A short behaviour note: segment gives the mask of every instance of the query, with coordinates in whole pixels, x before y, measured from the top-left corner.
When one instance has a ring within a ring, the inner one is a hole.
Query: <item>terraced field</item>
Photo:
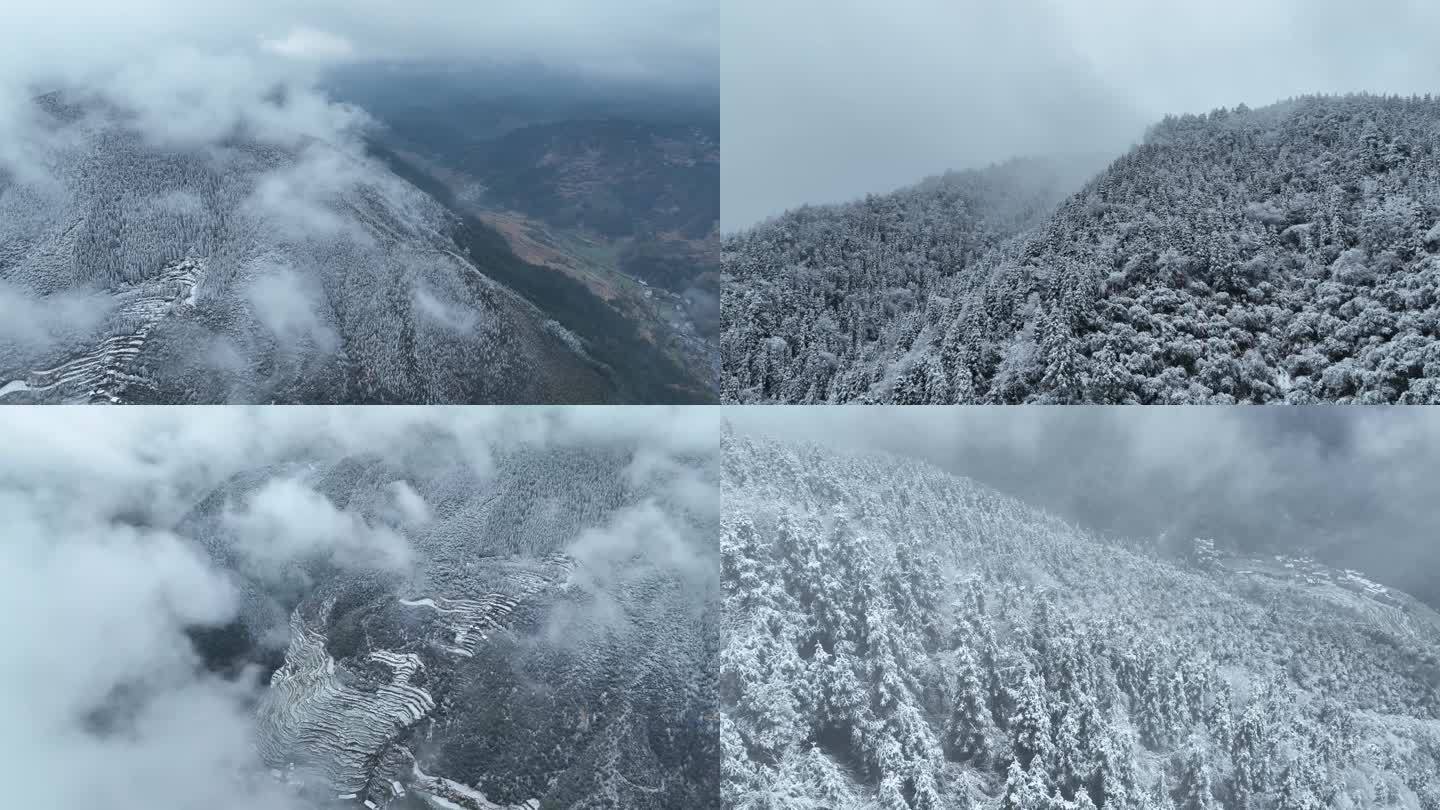
[[[151,331],[167,317],[180,316],[195,306],[195,292],[205,268],[203,260],[188,258],[166,266],[157,276],[126,286],[114,293],[118,306],[108,325],[109,334],[91,348],[52,368],[32,371],[23,377],[0,385],[0,402],[35,403],[123,403],[130,386],[148,386],[149,382],[143,371],[142,353]]]
[[[1267,558],[1225,560],[1224,567],[1238,577],[1260,579],[1269,583],[1291,587],[1353,616],[1357,625],[1379,628],[1397,638],[1423,644],[1433,644],[1440,636],[1440,614],[1409,595],[1386,587],[1355,570],[1331,568],[1308,557],[1273,555]]]
[[[491,802],[481,791],[460,782],[424,773],[410,750],[412,735],[423,722],[432,719],[438,705],[432,690],[444,677],[429,678],[425,658],[437,652],[443,658],[469,659],[485,653],[485,642],[504,629],[516,607],[547,588],[563,586],[575,563],[561,554],[547,559],[542,573],[513,578],[511,593],[495,592],[476,599],[426,597],[396,600],[406,608],[432,611],[438,620],[426,624],[404,645],[422,652],[375,649],[339,662],[328,652],[325,631],[332,619],[337,599],[333,594],[308,610],[297,609],[291,620],[291,641],[282,667],[274,673],[261,710],[261,755],[277,773],[306,774],[340,799],[353,799],[371,808],[385,807],[411,793],[437,807],[476,810],[538,807],[538,799],[511,806]],[[303,775],[296,786],[313,792],[317,787]]]

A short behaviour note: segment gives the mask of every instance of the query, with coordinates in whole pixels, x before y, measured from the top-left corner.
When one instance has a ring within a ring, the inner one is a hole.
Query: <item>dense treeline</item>
[[[1247,577],[1223,569],[1193,570],[1109,545],[1005,498],[917,463],[887,458],[847,457],[769,442],[727,437],[724,447],[725,512],[721,532],[727,644],[720,660],[726,805],[750,810],[833,807],[905,810],[948,808],[1236,808],[1286,810],[1332,807],[1440,807],[1440,618],[1427,611],[1373,624],[1324,589]]]
[[[774,400],[800,402],[846,401],[860,396],[872,385],[869,376],[895,339],[881,332],[904,319],[914,341],[922,324],[915,317],[928,310],[943,311],[952,278],[972,268],[1005,240],[1033,225],[1079,182],[1070,170],[1056,162],[1028,159],[1007,162],[982,171],[952,172],[889,195],[872,195],[859,202],[835,206],[805,206],[750,230],[724,238],[722,246],[722,396],[728,401]]]
[[[979,257],[948,257],[936,251],[976,233],[971,219],[947,216],[944,198],[919,189],[818,215],[798,212],[726,241],[725,264],[737,281],[725,300],[726,398],[736,401],[1227,403],[1232,402],[1429,402],[1440,400],[1440,266],[1440,102],[1432,97],[1302,97],[1255,111],[1244,107],[1170,118],[1027,234]],[[903,214],[879,229],[855,227],[857,205],[899,205]],[[797,308],[815,313],[806,328],[786,317]],[[854,254],[875,255],[876,268],[843,259]],[[825,224],[795,227],[813,215]]]
[[[288,626],[291,610],[304,617],[334,669],[330,684],[316,672],[302,684],[266,691],[257,736],[279,769],[300,753],[322,774],[338,763],[363,771],[366,787],[353,802],[393,808],[428,807],[412,767],[483,791],[495,807],[540,807],[716,808],[720,806],[716,689],[719,620],[717,510],[695,505],[696,488],[716,494],[715,448],[695,455],[654,449],[608,433],[576,441],[530,433],[449,439],[428,425],[382,455],[301,454],[286,463],[244,471],[214,490],[182,519],[177,531],[197,542],[234,580],[244,608],[235,625],[194,634],[207,664],[220,670],[258,663],[275,670],[274,629]],[[319,553],[288,570],[283,584],[246,567],[232,516],[264,486],[295,478],[363,526],[401,530],[414,556],[403,577],[337,566],[331,554]],[[375,655],[416,656],[423,665],[409,679],[434,701],[391,736],[377,741],[371,731],[396,709],[392,672]],[[608,530],[637,512],[646,516],[641,531],[662,531],[672,557],[584,549],[587,535]],[[407,514],[396,494],[408,489],[424,509]],[[400,601],[439,600],[445,611]],[[294,633],[289,651],[302,651],[304,633]],[[391,779],[406,786],[407,797],[394,798]],[[337,795],[312,782],[325,802]],[[291,722],[311,731],[290,738]]]

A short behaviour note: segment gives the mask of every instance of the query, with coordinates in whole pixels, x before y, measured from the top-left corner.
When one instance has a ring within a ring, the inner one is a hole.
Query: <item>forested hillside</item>
[[[1084,808],[1306,810],[1322,808],[1440,808],[1440,616],[1401,594],[1341,586],[1310,571],[1219,561],[1207,552],[1187,562],[1162,559],[1105,542],[1015,501],[912,460],[881,456],[847,456],[816,448],[727,435],[724,444],[722,541],[725,638],[720,674],[725,801],[735,808],[881,808],[891,810]]]
[[[690,389],[692,380],[595,295],[556,273],[519,260],[496,234],[467,221],[351,144],[307,138],[281,143],[238,131],[219,144],[159,143],[134,126],[125,109],[103,103],[73,104],[53,94],[37,101],[40,133],[30,171],[0,171],[0,309],[11,314],[0,336],[0,402],[574,402],[690,401],[709,398]]]
[[[582,285],[584,296],[630,326],[625,352],[612,352],[607,364],[624,363],[626,353],[651,366],[673,363],[684,373],[663,375],[671,391],[659,390],[648,397],[714,401],[719,378],[719,86],[643,78],[604,80],[558,72],[536,65],[463,66],[421,63],[365,66],[339,71],[329,82],[338,98],[356,102],[380,121],[374,140],[455,197],[451,209],[492,226],[531,267],[525,271],[551,288]]]
[[[609,436],[605,444],[532,448],[506,437],[473,447],[434,441],[427,435],[392,456],[303,457],[304,461],[244,471],[198,502],[176,529],[197,542],[243,593],[241,614],[226,628],[196,636],[208,664],[219,670],[258,661],[270,677],[257,706],[257,745],[267,767],[310,807],[443,808],[470,810],[720,807],[714,672],[719,641],[714,454],[675,453]],[[336,517],[346,553],[308,556],[284,567],[247,555],[256,532],[281,543],[293,524],[307,524],[315,506]],[[375,570],[359,565],[378,537],[406,550],[406,566]],[[483,472],[473,466],[476,450],[493,451]]]
[[[1239,402],[1431,402],[1440,400],[1440,294],[1440,100],[1355,95],[1298,98],[1257,110],[1244,107],[1165,119],[1134,148],[1018,238],[974,224],[991,216],[984,200],[966,200],[970,215],[957,215],[945,197],[920,188],[843,207],[801,210],[725,240],[724,264],[730,279],[722,313],[725,343],[724,396],[731,401],[1224,403]]]

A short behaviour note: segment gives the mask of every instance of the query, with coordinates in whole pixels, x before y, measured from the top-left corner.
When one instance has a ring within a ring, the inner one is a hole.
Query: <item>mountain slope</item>
[[[1242,108],[1168,119],[1035,228],[919,302],[872,319],[854,340],[853,359],[817,383],[758,392],[757,398],[821,401],[968,402],[1431,402],[1437,398],[1435,271],[1440,244],[1440,140],[1436,137],[1440,106],[1433,98],[1304,97],[1257,110]],[[779,374],[792,379],[816,354],[775,344]],[[969,230],[963,222],[929,239],[939,244]]]
[[[724,786],[728,805],[741,808],[1197,808],[1440,807],[1440,614],[1393,592],[1381,594],[1336,571],[1334,577],[1258,561],[1167,561],[1111,545],[996,493],[913,460],[851,455],[764,440],[727,436],[723,448],[722,586],[725,600],[725,639],[720,668]]]
[[[538,269],[528,275],[558,276],[553,286],[573,286],[602,302],[630,325],[635,347],[623,354],[655,355],[656,364],[679,366],[663,381],[689,390],[697,400],[714,401],[717,380],[719,301],[719,92],[714,84],[603,80],[557,73],[536,65],[472,65],[410,64],[341,70],[328,81],[337,97],[358,103],[384,124],[374,134],[384,149],[446,189],[452,210],[500,233],[513,251]]]
[[[276,145],[238,133],[220,146],[156,145],[132,128],[122,109],[73,106],[52,95],[41,99],[48,131],[41,178],[0,174],[0,296],[55,322],[42,328],[8,331],[0,346],[0,402],[104,401],[461,402],[633,401],[650,393],[591,353],[586,341],[497,278],[496,268],[521,263],[506,251],[476,255],[456,240],[462,224],[445,207],[356,151],[312,140]]]
[[[839,206],[807,206],[725,239],[722,246],[722,396],[729,402],[772,401],[801,402],[847,401],[863,395],[873,384],[872,373],[883,373],[889,357],[915,341],[945,309],[952,277],[971,271],[1002,242],[1034,225],[1080,183],[1091,160],[1061,161],[1027,159],[1011,161],[978,171],[952,172],[897,192]]]
[[[244,594],[244,610],[223,643],[212,633],[199,646],[217,670],[258,662],[272,675],[256,709],[260,753],[275,777],[308,799],[328,805],[406,808],[554,808],[719,806],[713,671],[718,617],[713,538],[715,515],[686,506],[683,483],[693,475],[713,486],[714,466],[706,457],[677,456],[676,467],[644,468],[633,446],[494,448],[491,473],[477,472],[471,448],[418,441],[412,455],[312,460],[254,470],[231,479],[194,507],[176,530],[197,540]],[[415,559],[397,570],[351,566],[334,553],[275,570],[253,555],[255,505],[300,487],[354,516],[347,532],[402,532]],[[669,532],[671,560],[652,555],[654,532]],[[278,654],[272,640],[288,625],[288,642]],[[684,554],[696,555],[692,570],[674,564]]]
[[[647,314],[636,310],[632,301],[617,300],[614,291],[595,288],[563,269],[521,260],[505,235],[461,203],[449,186],[378,142],[369,148],[397,173],[445,204],[456,216],[452,237],[470,257],[483,264],[488,274],[516,291],[555,319],[557,324],[583,341],[584,351],[606,366],[615,385],[625,391],[624,399],[642,402],[713,403],[713,383],[707,375],[686,368],[670,353],[667,341],[657,340]]]

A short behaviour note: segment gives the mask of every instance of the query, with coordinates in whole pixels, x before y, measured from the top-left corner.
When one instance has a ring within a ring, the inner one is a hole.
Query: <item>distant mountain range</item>
[[[1435,362],[1440,304],[1432,289],[1440,247],[1440,100],[1356,95],[1298,98],[1260,109],[1239,108],[1168,118],[1151,129],[1143,143],[1082,184],[1072,172],[1084,162],[1026,161],[961,174],[847,205],[800,209],[723,240],[722,397],[731,402],[1060,403],[1440,402],[1440,365]]]
[[[1211,539],[1197,538],[1180,555],[1109,542],[982,486],[901,456],[843,454],[820,447],[729,435],[723,445],[722,582],[727,641],[719,665],[725,802],[735,808],[871,807],[877,810],[1134,808],[1148,810],[1440,807],[1440,614],[1403,593],[1296,554],[1250,559],[1228,556]]]

